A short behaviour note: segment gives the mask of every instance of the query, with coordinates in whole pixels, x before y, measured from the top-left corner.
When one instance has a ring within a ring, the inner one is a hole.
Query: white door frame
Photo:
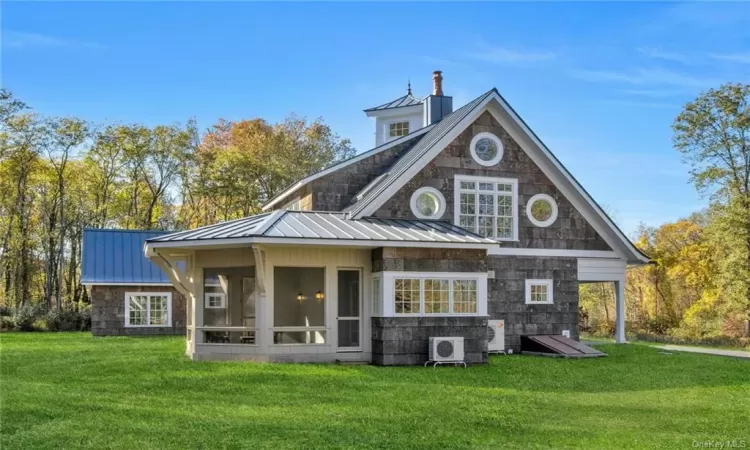
[[[363,275],[363,269],[356,267],[337,267],[336,271],[337,285],[335,306],[336,320],[335,324],[336,328],[336,352],[340,353],[353,352],[363,352],[363,310],[364,304],[363,300],[364,296]],[[338,276],[341,271],[356,271],[359,277],[358,290],[358,316],[339,316],[339,305]],[[357,320],[359,329],[358,332],[358,346],[354,347],[342,347],[339,345],[340,339],[338,332],[339,330],[338,325],[340,320],[349,320],[347,321]]]

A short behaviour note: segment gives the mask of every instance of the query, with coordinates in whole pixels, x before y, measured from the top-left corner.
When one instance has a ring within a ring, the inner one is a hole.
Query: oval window
[[[558,213],[558,208],[556,202],[551,196],[544,194],[537,194],[530,198],[527,204],[527,215],[530,221],[535,225],[541,227],[546,227],[552,224],[556,220]]]
[[[411,198],[411,209],[413,214],[420,219],[437,219],[441,218],[445,210],[445,200],[442,194],[436,189],[428,187],[423,187],[414,192]]]
[[[472,140],[470,146],[470,151],[474,160],[481,165],[488,166],[496,165],[501,159],[503,155],[503,143],[493,134],[485,132],[476,135]]]

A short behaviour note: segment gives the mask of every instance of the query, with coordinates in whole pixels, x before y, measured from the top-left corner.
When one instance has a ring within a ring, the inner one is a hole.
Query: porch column
[[[625,298],[624,279],[622,279],[614,282],[616,298],[616,330],[615,337],[616,343],[626,343],[625,324]]]

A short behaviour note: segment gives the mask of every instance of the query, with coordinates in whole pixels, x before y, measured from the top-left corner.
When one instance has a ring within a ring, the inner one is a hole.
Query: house
[[[433,93],[421,99],[410,93],[364,112],[375,119],[376,135],[374,148],[299,181],[269,201],[260,215],[146,239],[144,255],[164,270],[174,287],[187,298],[187,355],[194,359],[277,361],[362,361],[385,365],[418,364],[427,360],[429,337],[448,336],[464,338],[465,360],[470,363],[488,362],[488,319],[504,320],[505,347],[519,351],[522,336],[566,334],[578,339],[578,283],[607,281],[616,283],[617,342],[624,342],[624,282],[626,266],[649,262],[494,88],[454,110],[452,98],[443,93],[441,71],[433,74]]]
[[[163,271],[143,255],[143,247],[147,239],[154,238],[169,233],[161,231],[150,231],[95,229],[87,229],[83,231],[81,282],[89,291],[92,310],[92,334],[96,336],[129,335],[186,334],[186,297],[176,289]]]

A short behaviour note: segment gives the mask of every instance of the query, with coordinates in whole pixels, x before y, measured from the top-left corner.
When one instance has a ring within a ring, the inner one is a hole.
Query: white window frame
[[[552,279],[526,279],[525,286],[525,304],[530,305],[548,305],[554,303],[553,293],[554,289],[554,283]],[[531,300],[531,290],[532,286],[546,286],[547,290],[547,301],[544,302],[534,301]]]
[[[287,203],[282,209],[288,210],[292,210],[297,211],[302,210],[302,201],[300,197],[298,197],[293,200]]]
[[[547,227],[554,223],[558,216],[558,206],[555,200],[550,196],[546,194],[536,194],[529,199],[527,203],[526,210],[527,217],[535,226],[542,227]],[[551,212],[550,216],[547,220],[541,221],[533,217],[532,212],[532,207],[535,202],[540,200],[548,202],[551,207]]]
[[[377,277],[381,279],[382,311],[382,317],[444,317],[467,316],[487,316],[487,300],[488,296],[487,287],[488,273],[438,272],[402,272],[390,271],[388,272],[379,272]],[[395,279],[420,279],[420,313],[395,313]],[[450,279],[449,308],[449,313],[425,313],[424,279]],[[477,298],[476,313],[453,313],[453,284],[454,280],[471,280],[476,281],[476,294]]]
[[[386,122],[386,132],[387,140],[391,140],[400,138],[407,135],[411,133],[411,121],[407,118],[402,119],[396,119]],[[404,122],[406,125],[406,134],[393,136],[390,132],[391,125],[403,124]]]
[[[204,294],[204,309],[226,309],[226,294],[222,292],[208,292]],[[210,306],[210,299],[216,297],[220,298],[219,306]]]
[[[383,282],[380,276],[372,276],[372,315],[378,317],[382,315],[383,293]]]
[[[475,162],[483,166],[488,167],[498,165],[504,154],[504,147],[502,141],[494,134],[487,132],[481,132],[474,136],[470,144],[470,153]],[[485,138],[494,142],[497,148],[497,155],[492,159],[488,161],[483,160],[477,155],[475,147],[478,141]]]
[[[125,308],[125,316],[124,320],[126,328],[143,328],[166,327],[172,327],[172,292],[125,292],[124,298]],[[147,297],[146,312],[146,324],[130,324],[130,296],[143,296]],[[150,302],[152,296],[163,297],[167,297],[167,324],[158,324],[150,325],[151,300]]]
[[[519,218],[518,197],[518,180],[510,178],[488,177],[461,175],[454,176],[454,224],[460,227],[460,199],[461,193],[473,193],[475,196],[474,228],[468,231],[478,233],[479,219],[479,194],[482,193],[486,195],[490,191],[479,191],[478,187],[479,183],[493,183],[495,187],[493,194],[493,215],[495,218],[495,224],[491,238],[500,241],[518,241],[518,222]],[[497,237],[497,196],[500,195],[496,189],[496,184],[508,184],[512,185],[512,210],[513,214],[512,223],[512,237]],[[461,181],[475,183],[475,189],[461,189]]]
[[[446,201],[443,195],[438,189],[431,187],[421,187],[412,194],[410,201],[411,212],[419,219],[431,219],[436,220],[442,218],[446,210]],[[424,193],[434,194],[438,201],[438,209],[436,213],[430,216],[422,214],[417,207],[417,199]]]

